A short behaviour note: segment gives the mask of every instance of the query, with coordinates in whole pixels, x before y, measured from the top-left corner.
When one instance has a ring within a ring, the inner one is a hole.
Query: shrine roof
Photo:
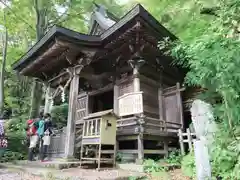
[[[80,33],[63,27],[55,26],[49,30],[47,34],[39,41],[25,54],[15,63],[13,65],[13,69],[19,72],[24,75],[29,76],[36,77],[44,79],[40,74],[40,72],[43,72],[50,76],[51,75],[50,70],[55,68],[55,71],[59,71],[67,65],[69,65],[66,60],[61,60],[61,63],[56,56],[60,56],[67,49],[76,49],[84,54],[84,49],[88,48],[88,51],[94,51],[101,50],[108,43],[113,39],[116,39],[120,36],[130,28],[136,24],[136,19],[141,21],[147,23],[148,27],[151,31],[155,32],[157,41],[165,37],[169,37],[172,39],[178,39],[164,27],[147,11],[139,4],[138,4],[117,22],[111,24],[113,25],[99,35],[89,35]],[[52,51],[51,46],[58,44],[57,42],[65,42],[64,46],[54,46]],[[70,52],[70,54],[74,54],[74,52]],[[51,63],[50,67],[48,64]],[[37,72],[34,71],[37,70]]]
[[[34,61],[34,56],[35,56],[42,51],[44,51],[50,47],[51,43],[53,43],[55,39],[59,37],[60,38],[66,39],[71,42],[73,43],[80,44],[78,43],[83,44],[89,46],[96,46],[100,44],[101,40],[102,39],[98,36],[89,35],[80,33],[63,27],[57,26],[55,25],[48,31],[46,35],[42,36],[44,37],[38,41],[33,47],[29,49],[29,51],[24,54],[18,61],[13,64],[13,69],[16,70],[20,70],[25,66],[32,61]]]

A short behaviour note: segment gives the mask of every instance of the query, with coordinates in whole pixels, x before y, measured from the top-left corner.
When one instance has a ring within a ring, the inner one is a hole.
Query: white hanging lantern
[[[51,98],[50,101],[49,111],[51,112],[52,108],[54,104],[53,98]]]
[[[61,96],[62,102],[65,102],[65,93],[66,92],[62,91]]]

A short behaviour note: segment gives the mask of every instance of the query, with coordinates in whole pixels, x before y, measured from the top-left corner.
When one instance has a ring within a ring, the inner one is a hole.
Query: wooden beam
[[[109,84],[106,86],[104,86],[104,87],[97,90],[92,91],[88,92],[89,97],[90,96],[93,96],[99,94],[109,91],[113,89],[113,84],[111,84],[113,83]]]

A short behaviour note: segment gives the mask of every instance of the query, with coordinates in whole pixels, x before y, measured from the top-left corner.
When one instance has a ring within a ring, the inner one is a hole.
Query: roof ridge
[[[119,18],[111,12],[107,9],[109,8],[107,8],[103,5],[101,5],[95,2],[92,3],[98,8],[103,7],[104,7],[106,12],[107,16],[108,17],[115,21],[119,21],[121,19]]]

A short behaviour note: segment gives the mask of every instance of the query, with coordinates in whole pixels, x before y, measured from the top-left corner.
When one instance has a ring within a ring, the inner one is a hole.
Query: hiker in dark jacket
[[[50,144],[51,138],[52,133],[53,135],[52,126],[51,115],[48,113],[44,115],[44,135],[42,139],[43,139],[43,145],[41,153],[41,161],[45,161],[44,160],[47,156],[47,151]]]

